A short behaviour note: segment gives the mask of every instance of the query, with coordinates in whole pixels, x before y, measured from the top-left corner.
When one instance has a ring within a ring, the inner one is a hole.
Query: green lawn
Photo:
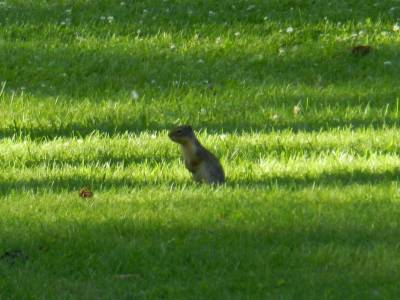
[[[0,299],[379,299],[397,299],[400,292],[400,159],[400,1],[244,0],[145,0],[141,1],[85,0],[7,0],[0,3]],[[175,124],[192,124],[201,141],[220,158],[227,176],[227,184],[217,187],[194,184],[179,158],[179,147],[168,139],[167,132]],[[367,56],[353,56],[350,49],[356,45],[370,45],[374,49]],[[93,189],[94,198],[82,199],[77,195],[84,185]]]

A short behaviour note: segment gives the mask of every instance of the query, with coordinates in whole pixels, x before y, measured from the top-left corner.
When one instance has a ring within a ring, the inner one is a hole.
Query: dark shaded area
[[[209,24],[247,24],[252,25],[263,24],[265,16],[271,21],[288,24],[308,23],[312,24],[322,22],[326,19],[336,22],[344,22],[352,19],[355,23],[370,19],[372,22],[390,20],[396,21],[396,11],[392,9],[394,2],[390,1],[380,1],[369,0],[360,2],[356,0],[343,0],[327,2],[322,0],[304,0],[300,1],[292,0],[274,0],[270,1],[256,0],[251,1],[241,0],[216,1],[210,0],[203,1],[181,0],[161,1],[163,0],[125,1],[123,6],[117,1],[102,0],[96,1],[88,1],[78,0],[61,2],[51,1],[38,3],[37,1],[8,1],[9,5],[3,5],[0,11],[0,15],[6,24],[18,23],[34,26],[44,26],[50,24],[59,24],[69,16],[71,25],[93,25],[106,22],[108,16],[120,16],[113,22],[121,26],[119,34],[130,34],[129,28],[140,25],[155,33],[161,28],[166,31],[175,31],[185,29],[197,29]],[[103,21],[100,16],[106,17]],[[67,12],[70,8],[72,14]]]
[[[292,175],[291,176],[273,177],[258,180],[250,179],[239,179],[236,181],[232,182],[232,185],[254,187],[263,187],[267,186],[274,187],[285,187],[294,189],[318,186],[318,187],[337,186],[347,186],[355,184],[365,185],[364,184],[370,185],[375,184],[395,182],[400,179],[400,168],[394,168],[390,170],[382,172],[381,171],[377,172],[357,170],[349,171],[340,171],[328,173],[323,173],[317,176],[305,176],[303,179]]]
[[[0,52],[2,80],[7,82],[6,91],[12,88],[17,89],[25,87],[27,93],[66,97],[73,100],[104,98],[114,95],[129,95],[132,89],[137,88],[143,91],[148,99],[170,95],[173,91],[178,97],[193,89],[197,94],[217,98],[228,98],[225,88],[236,89],[248,88],[251,94],[253,88],[264,88],[267,101],[272,103],[271,94],[267,92],[269,88],[294,88],[298,85],[305,85],[320,92],[321,103],[328,102],[324,99],[333,95],[324,95],[325,88],[334,85],[357,88],[366,86],[386,87],[385,94],[375,94],[376,98],[370,105],[392,104],[399,89],[397,83],[400,77],[396,67],[385,67],[383,63],[385,59],[397,60],[399,56],[398,48],[394,46],[382,46],[367,57],[353,57],[344,44],[338,44],[337,49],[319,50],[318,46],[307,46],[315,49],[280,56],[276,53],[266,53],[260,56],[242,49],[199,49],[190,53],[183,54],[161,46],[142,53],[136,48],[129,50],[121,50],[116,47],[94,50],[88,50],[73,45],[68,47],[48,48],[37,45],[9,45],[1,47]],[[345,104],[360,103],[360,97],[356,95],[356,99],[346,99]],[[314,51],[320,51],[319,55],[309,54]],[[213,84],[213,90],[209,90],[209,83]],[[198,59],[204,59],[204,63],[198,63]],[[284,101],[290,105],[294,101]]]
[[[22,250],[18,249],[15,249],[4,252],[1,256],[0,254],[0,262],[5,262],[10,265],[13,265],[20,262],[24,262],[28,260],[28,255],[23,252]]]
[[[244,114],[249,117],[244,119],[239,123],[235,120],[221,120],[216,117],[208,120],[197,120],[191,123],[195,127],[213,133],[227,133],[266,132],[264,133],[283,130],[290,130],[294,133],[299,132],[312,132],[333,129],[355,129],[370,128],[375,129],[396,127],[400,125],[399,119],[394,116],[379,119],[373,115],[360,119],[355,118],[347,119],[338,115],[334,118],[318,119],[306,118],[287,120],[278,123],[266,120],[264,124],[259,124],[258,120],[250,119],[250,111]],[[122,120],[116,120],[109,119],[104,121],[100,120],[90,126],[85,126],[82,124],[67,124],[56,127],[32,128],[28,125],[18,125],[14,127],[4,128],[0,128],[0,138],[21,137],[28,137],[33,140],[37,140],[50,139],[58,137],[84,137],[89,136],[96,132],[111,135],[129,133],[139,133],[143,131],[162,131],[173,127],[175,124],[172,120],[168,123],[151,121],[152,120],[143,122],[143,119],[130,120],[126,122]]]
[[[367,45],[358,45],[351,48],[351,53],[355,56],[363,56],[367,55],[373,51],[373,48],[371,46]]]
[[[29,229],[29,237],[16,227],[8,234],[0,233],[0,240],[24,245],[32,254],[31,264],[18,271],[0,265],[0,272],[7,272],[18,278],[17,282],[8,276],[0,285],[5,296],[26,296],[35,291],[47,298],[53,294],[82,295],[94,285],[103,297],[126,299],[134,297],[171,299],[184,298],[201,299],[206,293],[209,299],[248,297],[255,299],[276,298],[317,299],[329,288],[334,298],[369,298],[372,289],[378,289],[394,296],[398,294],[399,262],[396,253],[398,246],[399,227],[389,224],[399,218],[399,205],[393,202],[381,207],[371,203],[362,206],[362,212],[355,220],[351,213],[354,204],[344,203],[337,207],[324,208],[349,217],[338,227],[333,219],[316,218],[317,208],[305,203],[302,209],[291,206],[298,219],[275,222],[268,219],[257,219],[255,227],[244,225],[246,220],[236,221],[220,219],[198,226],[179,224],[164,226],[151,222],[139,223],[131,219],[111,219],[96,223],[84,221],[78,222],[64,220],[50,224],[45,222]],[[115,280],[116,274],[134,274],[128,281]],[[42,278],[38,276],[37,269],[47,280],[46,289],[37,289],[43,285]],[[389,218],[382,223],[380,217],[387,216],[387,209],[392,210]],[[61,279],[69,283],[61,287],[55,283]],[[16,220],[17,224],[24,224],[25,220]],[[79,286],[71,289],[70,283]],[[361,218],[369,218],[367,224]],[[369,227],[370,223],[377,225],[373,228]]]

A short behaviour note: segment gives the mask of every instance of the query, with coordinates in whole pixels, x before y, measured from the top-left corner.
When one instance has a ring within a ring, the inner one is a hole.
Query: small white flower
[[[267,21],[269,19],[266,15],[263,19],[265,21]]]
[[[107,19],[109,23],[112,23],[114,21],[114,17],[112,16],[108,16]]]
[[[390,61],[384,61],[384,65],[387,66],[393,65],[392,64],[392,62]]]
[[[301,106],[300,105],[296,105],[293,107],[293,111],[294,115],[296,115],[300,114],[301,110]]]
[[[215,16],[216,13],[215,12],[210,10],[209,12],[209,16]]]
[[[172,50],[176,49],[176,45],[175,44],[171,44],[170,47],[171,51]]]
[[[358,34],[359,35],[364,35],[365,31],[361,30],[360,30]]]
[[[235,34],[233,34],[237,37],[240,36],[240,32],[235,32]]]
[[[270,118],[274,121],[277,121],[279,118],[280,117],[276,114],[275,114]]]
[[[107,18],[105,16],[101,16],[100,18],[101,20],[105,20]]]
[[[282,48],[280,48],[279,51],[279,55],[281,55],[285,54],[286,50]]]
[[[399,31],[400,30],[400,26],[397,22],[396,25],[395,23],[392,29],[394,30],[392,31]]]
[[[60,25],[65,26],[66,24],[66,22],[65,21],[61,21],[60,24]]]
[[[221,140],[225,140],[227,136],[226,134],[222,134],[219,136]]]
[[[72,10],[70,9],[68,9],[64,11],[68,14],[71,14]]]
[[[355,38],[359,35],[356,33],[352,33],[350,37],[353,38]]]
[[[133,90],[131,92],[131,97],[133,100],[137,100],[139,97],[139,95],[137,91]]]
[[[143,9],[143,14],[147,14],[148,12],[148,10],[147,9]]]
[[[288,27],[286,30],[287,33],[292,33],[294,31],[293,27]]]
[[[122,6],[125,6],[126,3],[122,1],[123,2],[120,2],[121,7]]]
[[[158,136],[154,133],[150,135],[151,140],[152,139],[156,139],[157,137]]]

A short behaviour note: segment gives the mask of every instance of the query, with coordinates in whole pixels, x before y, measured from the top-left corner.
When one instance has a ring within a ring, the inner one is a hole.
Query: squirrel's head
[[[180,144],[184,144],[191,140],[195,138],[195,135],[191,126],[187,125],[182,125],[184,126],[180,126],[176,127],[170,131],[168,135],[171,140],[175,142]]]

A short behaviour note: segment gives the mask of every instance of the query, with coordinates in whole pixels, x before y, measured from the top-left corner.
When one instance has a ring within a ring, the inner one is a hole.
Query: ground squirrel
[[[186,168],[192,173],[193,179],[197,182],[202,182],[210,184],[219,184],[225,182],[225,177],[223,169],[218,159],[210,152],[202,146],[196,137],[191,126],[178,126],[170,131],[168,135],[171,140],[181,145],[182,154]]]

